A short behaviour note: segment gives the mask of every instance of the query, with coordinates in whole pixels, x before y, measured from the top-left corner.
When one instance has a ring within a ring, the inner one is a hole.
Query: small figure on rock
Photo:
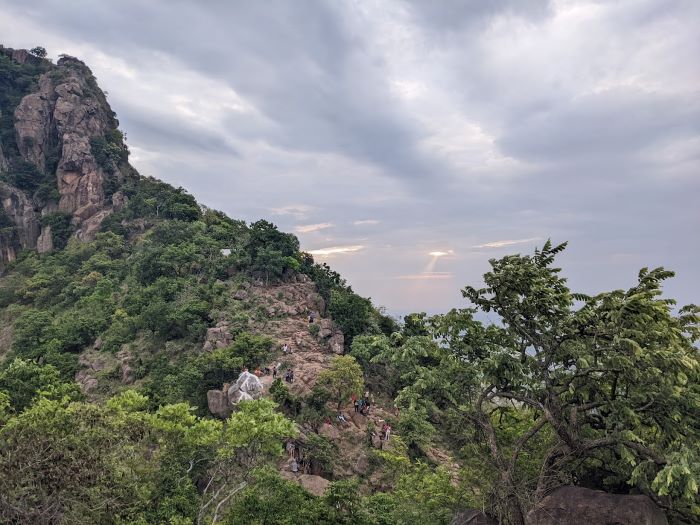
[[[287,354],[289,351],[289,347],[287,343],[285,343],[282,348],[283,353]]]

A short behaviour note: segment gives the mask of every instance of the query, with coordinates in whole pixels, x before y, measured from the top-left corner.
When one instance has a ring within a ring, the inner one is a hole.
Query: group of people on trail
[[[298,445],[291,440],[289,440],[286,445],[286,450],[291,460],[290,469],[294,474],[300,472],[304,474],[308,473],[311,467],[311,462],[310,460]]]
[[[351,397],[355,412],[364,415],[368,415],[372,406],[374,403],[374,395],[367,390],[365,393],[363,398],[358,398],[354,393]]]

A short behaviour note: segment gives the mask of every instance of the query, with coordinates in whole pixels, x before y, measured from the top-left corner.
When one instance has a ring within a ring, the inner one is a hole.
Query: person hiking
[[[353,403],[355,412],[358,413],[360,408],[360,400],[359,400],[356,398]]]
[[[289,347],[287,343],[285,343],[282,348],[283,352],[283,353],[287,354],[289,351]]]
[[[386,424],[386,427],[384,437],[384,441],[387,442],[389,441],[391,430],[391,426],[388,424]]]
[[[286,450],[290,458],[293,458],[294,456],[295,447],[294,443],[290,440],[288,440],[286,446]]]
[[[272,371],[272,375],[274,381],[277,377],[277,366],[273,366]]]
[[[298,473],[299,467],[299,465],[296,459],[296,458],[292,460],[291,467],[291,471],[294,473]]]

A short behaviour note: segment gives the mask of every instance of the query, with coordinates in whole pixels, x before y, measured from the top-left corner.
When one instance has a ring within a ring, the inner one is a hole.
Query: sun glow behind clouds
[[[447,251],[435,251],[428,253],[432,258],[427,265],[422,274],[430,274],[435,273],[434,270],[436,265],[439,258],[454,254],[452,249]]]
[[[310,250],[308,253],[315,256],[330,256],[339,254],[343,254],[356,252],[364,249],[364,245],[350,245],[348,246],[337,246],[318,249],[314,250]]]
[[[472,246],[477,249],[484,248],[499,248],[518,244],[522,244],[540,240],[542,239],[539,237],[533,237],[535,238],[530,238],[514,240],[505,240],[495,241],[478,245]]]
[[[335,226],[331,223],[319,223],[317,224],[300,225],[295,228],[295,231],[299,233],[310,233],[319,231],[323,229],[329,228]]]

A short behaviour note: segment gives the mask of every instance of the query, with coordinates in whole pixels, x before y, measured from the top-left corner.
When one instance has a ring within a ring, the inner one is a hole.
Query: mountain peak
[[[0,47],[0,67],[3,96],[0,105],[0,193],[4,228],[0,235],[0,266],[16,257],[17,249],[28,248],[49,251],[64,240],[55,238],[56,222],[68,225],[78,238],[85,240],[92,239],[104,219],[114,211],[114,202],[123,202],[123,197],[116,195],[127,174],[135,172],[128,164],[128,149],[118,128],[119,123],[90,69],[79,59],[63,54],[55,65],[32,51]]]

